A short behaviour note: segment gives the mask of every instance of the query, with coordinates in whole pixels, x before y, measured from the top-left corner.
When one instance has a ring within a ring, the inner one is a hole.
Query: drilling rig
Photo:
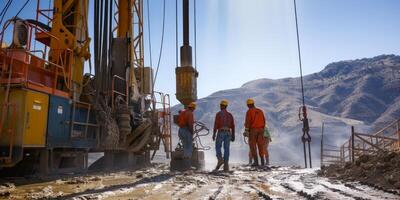
[[[84,170],[88,169],[88,153],[93,152],[104,152],[104,156],[92,165],[101,168],[133,167],[149,163],[151,158],[163,143],[167,158],[171,151],[171,119],[169,95],[154,91],[152,67],[144,67],[143,0],[102,0],[94,1],[94,13],[93,26],[94,34],[93,45],[94,49],[92,55],[90,48],[91,39],[88,32],[88,14],[89,4],[88,0],[54,0],[51,8],[42,8],[41,0],[37,0],[36,19],[22,19],[15,17],[5,22],[0,37],[1,46],[0,57],[0,166],[4,170],[16,168],[43,173]],[[187,93],[195,94],[197,72],[193,71],[190,62],[176,70],[178,84],[177,98],[184,103],[188,101]],[[85,64],[90,66],[90,73],[84,73]],[[191,80],[189,89],[187,89],[187,80]],[[94,73],[92,73],[92,61],[94,65]]]

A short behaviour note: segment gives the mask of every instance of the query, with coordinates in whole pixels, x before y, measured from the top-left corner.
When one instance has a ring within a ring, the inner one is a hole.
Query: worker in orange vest
[[[224,171],[229,171],[230,141],[234,142],[235,138],[235,127],[233,115],[227,111],[228,101],[223,99],[220,103],[220,111],[216,115],[214,125],[212,140],[216,141],[215,146],[216,150],[216,154],[218,161],[215,171],[219,169],[223,163],[224,167]],[[224,155],[222,158],[222,154],[221,150],[223,144],[224,150]]]
[[[248,135],[249,139],[249,144],[251,156],[252,157],[254,161],[252,165],[253,166],[259,166],[258,158],[257,154],[257,150],[258,148],[258,153],[260,157],[262,167],[265,163],[265,159],[264,158],[266,154],[264,131],[265,123],[265,117],[263,111],[260,109],[255,107],[255,104],[253,99],[248,99],[246,103],[247,103],[248,108],[249,108],[246,114],[245,125],[245,135]]]
[[[193,146],[193,142],[194,128],[193,129],[194,123],[194,118],[193,113],[196,108],[196,103],[192,102],[186,107],[188,108],[184,110],[179,113],[178,122],[179,127],[178,134],[179,137],[182,142],[183,148],[184,158],[189,159],[192,157]]]

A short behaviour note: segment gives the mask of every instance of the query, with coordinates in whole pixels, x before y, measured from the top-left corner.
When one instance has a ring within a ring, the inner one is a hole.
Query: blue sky
[[[298,66],[293,1],[289,0],[197,0],[197,68],[200,74],[198,81],[198,97],[204,97],[216,91],[238,87],[249,81],[261,78],[272,78],[295,77],[299,75]],[[317,72],[333,61],[370,57],[382,54],[400,54],[400,1],[396,0],[297,0],[303,64],[305,74]],[[156,90],[169,93],[174,97],[175,87],[175,0],[166,0],[166,23],[164,47],[157,81]],[[162,8],[163,0],[150,0],[150,12],[153,67],[156,65],[160,46],[162,18]],[[35,9],[36,0],[32,0],[19,17],[31,19]],[[10,17],[18,11],[24,1],[15,1],[5,18]],[[146,65],[150,65],[149,50],[146,36]],[[179,6],[179,22],[181,21],[181,0],[178,0]],[[181,28],[179,23],[179,45],[181,44]],[[6,1],[2,0],[1,9]],[[146,19],[149,14],[145,12]],[[191,37],[193,40],[193,28]],[[45,5],[47,1],[42,0]],[[147,0],[144,0],[146,6]],[[145,29],[147,31],[147,23]]]

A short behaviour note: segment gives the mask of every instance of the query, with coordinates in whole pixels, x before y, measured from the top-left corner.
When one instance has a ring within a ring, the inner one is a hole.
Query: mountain
[[[304,76],[305,102],[309,110],[309,114],[312,140],[312,151],[314,163],[319,161],[321,126],[323,121],[326,125],[324,140],[331,145],[338,145],[348,138],[350,133],[350,126],[354,126],[358,132],[370,132],[372,127],[379,127],[400,117],[400,56],[390,55],[382,55],[376,57],[336,62],[328,65],[320,72]],[[239,88],[219,91],[197,101],[198,107],[195,112],[196,119],[205,123],[212,129],[215,114],[219,109],[219,102],[222,98],[230,101],[228,109],[234,115],[237,126],[238,141],[232,145],[234,160],[243,162],[247,160],[247,148],[241,136],[245,113],[247,109],[245,103],[247,98],[255,98],[256,105],[265,111],[268,123],[274,136],[271,145],[271,158],[273,163],[280,164],[303,164],[303,146],[300,139],[302,134],[301,129],[302,124],[298,119],[298,111],[301,104],[301,95],[300,78],[284,78],[275,80],[269,79],[261,79],[248,82]],[[213,145],[210,137],[203,139],[206,144]],[[172,111],[177,112],[182,106],[175,106]],[[213,147],[209,156],[215,156]]]

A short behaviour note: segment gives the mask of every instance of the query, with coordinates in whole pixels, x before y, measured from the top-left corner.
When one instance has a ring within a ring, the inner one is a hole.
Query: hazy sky
[[[199,72],[198,87],[198,96],[201,98],[219,90],[239,87],[246,82],[260,78],[273,78],[294,77],[299,75],[298,66],[293,1],[289,0],[197,0],[197,68]],[[367,57],[371,57],[382,54],[400,54],[400,1],[396,0],[297,0],[301,43],[304,73],[308,74],[320,71],[327,64],[334,61]],[[174,97],[175,89],[175,0],[166,0],[166,23],[164,47],[157,81],[156,90],[169,93]],[[144,0],[145,5],[149,1],[150,5],[150,13],[153,67],[156,67],[160,47],[162,16],[162,0]],[[25,11],[19,16],[31,18],[34,12],[36,1],[31,0]],[[16,14],[24,1],[20,0],[14,2],[6,18]],[[147,28],[147,23],[145,28],[146,44],[146,65],[150,65]],[[179,16],[179,23],[182,19],[181,14],[181,4],[182,0],[178,0]],[[181,24],[179,24],[179,46],[181,45]],[[0,9],[4,6],[6,0],[1,0]],[[193,40],[193,28],[190,36]],[[93,10],[93,1],[91,1],[91,8]],[[149,14],[145,12],[146,19]]]

